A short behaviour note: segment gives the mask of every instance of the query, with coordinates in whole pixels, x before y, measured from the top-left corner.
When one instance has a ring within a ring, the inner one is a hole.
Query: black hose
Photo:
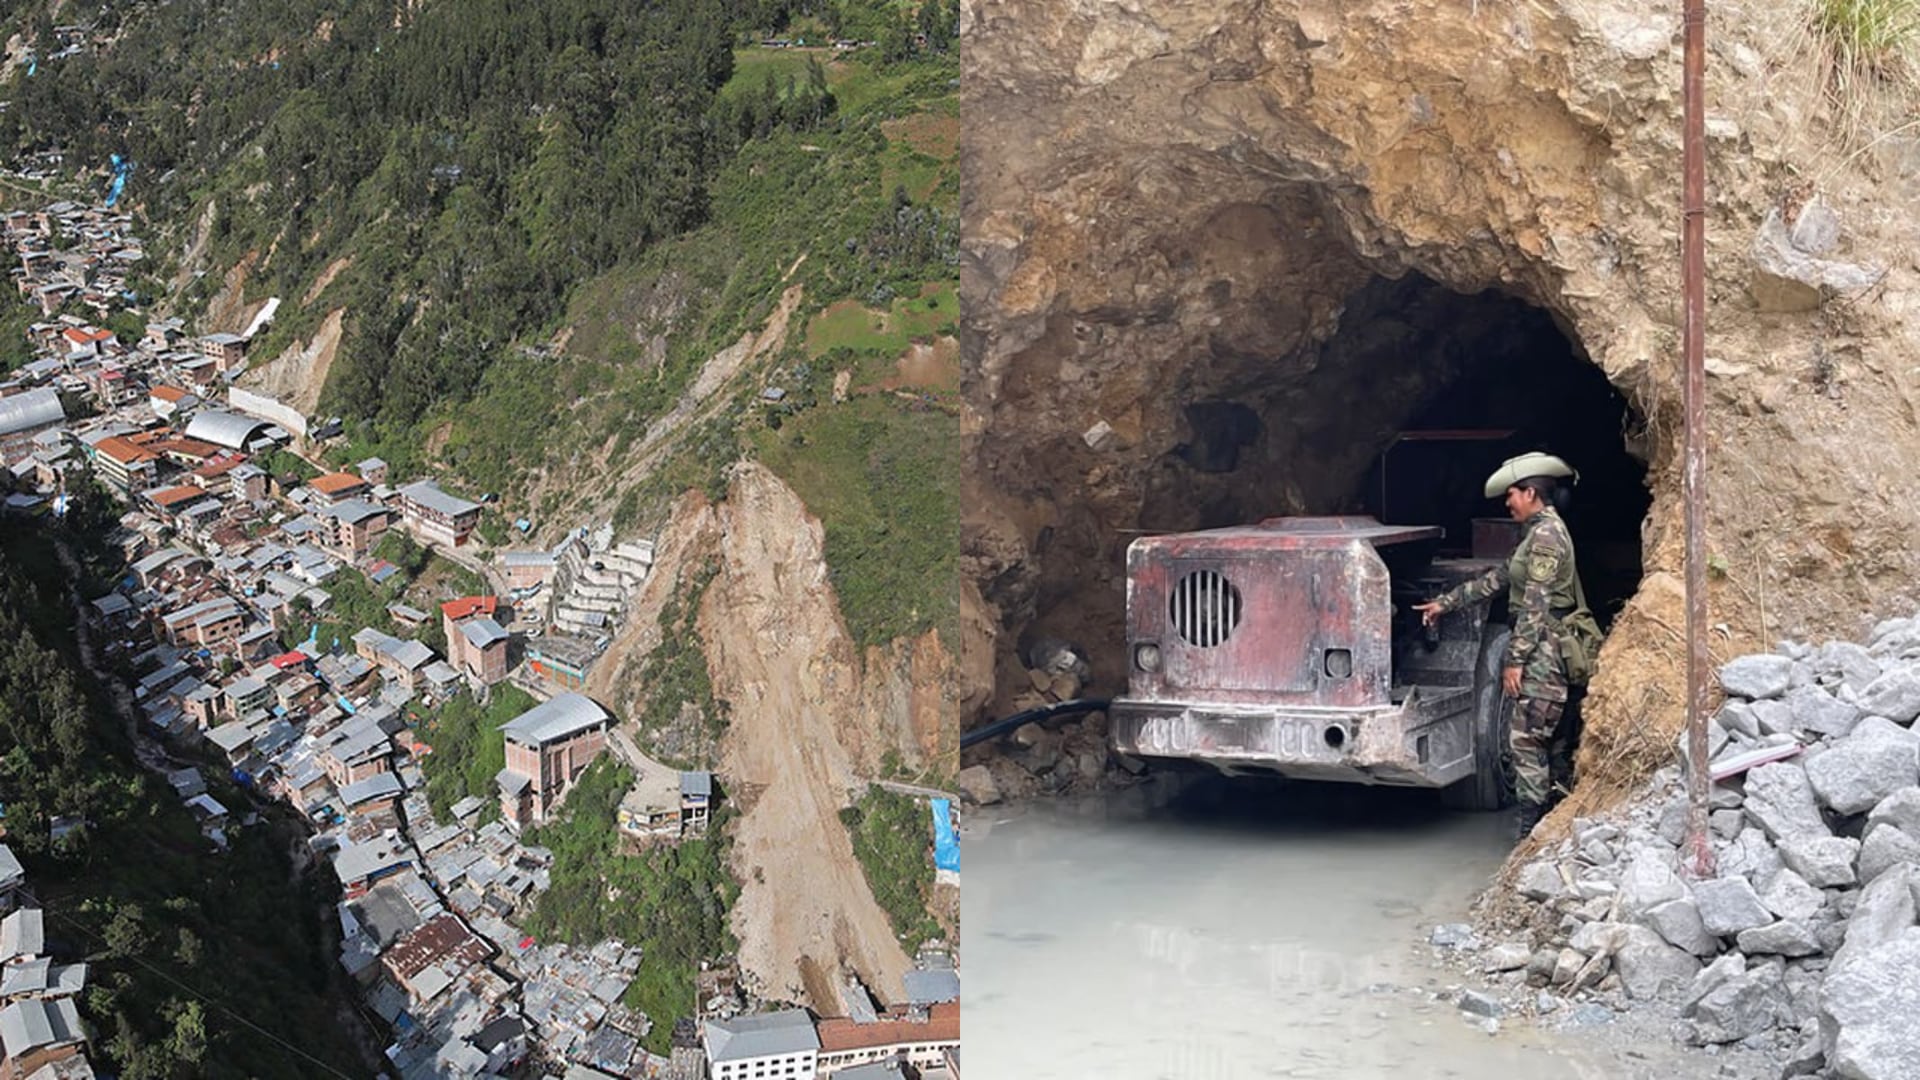
[[[997,720],[962,734],[959,745],[962,749],[1016,730],[1024,724],[1066,715],[1107,710],[1111,699],[1075,699],[1029,709],[1005,718]]]

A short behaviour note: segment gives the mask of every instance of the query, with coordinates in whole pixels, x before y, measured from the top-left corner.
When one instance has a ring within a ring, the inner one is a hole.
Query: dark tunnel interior
[[[1171,452],[1192,484],[1186,494],[1203,529],[1288,513],[1364,513],[1394,524],[1439,524],[1447,533],[1436,555],[1467,554],[1476,518],[1507,518],[1501,502],[1483,497],[1483,480],[1507,457],[1534,449],[1561,456],[1580,473],[1564,515],[1575,540],[1576,556],[1589,602],[1604,628],[1638,588],[1642,572],[1642,525],[1651,504],[1645,465],[1628,446],[1643,420],[1547,311],[1495,290],[1463,295],[1415,273],[1397,280],[1375,278],[1349,299],[1337,332],[1306,357],[1289,357],[1277,367],[1289,374],[1262,385],[1250,370],[1231,398],[1186,405],[1189,438]],[[1279,493],[1289,488],[1299,494],[1283,502]]]

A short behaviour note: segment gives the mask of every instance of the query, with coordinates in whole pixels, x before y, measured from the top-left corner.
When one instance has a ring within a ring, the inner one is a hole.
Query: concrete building
[[[241,336],[229,333],[214,333],[201,338],[198,343],[200,354],[213,361],[218,372],[224,373],[231,370],[244,360],[247,340]]]
[[[500,562],[509,587],[517,592],[544,586],[552,580],[558,561],[549,551],[508,551],[500,555]]]
[[[317,516],[326,525],[328,546],[336,554],[350,561],[357,560],[369,551],[389,527],[390,513],[386,507],[356,497],[318,510]]]
[[[309,486],[315,493],[322,506],[334,506],[346,501],[359,498],[369,493],[372,486],[369,482],[351,473],[337,472],[320,475],[309,482]]]
[[[51,387],[40,387],[0,398],[0,464],[11,465],[26,459],[33,452],[35,436],[65,424],[66,417],[57,392]]]
[[[529,669],[546,680],[569,690],[577,690],[583,687],[592,664],[599,654],[599,650],[592,641],[568,635],[550,632],[541,637],[527,641],[526,657]]]
[[[0,1080],[21,1080],[43,1067],[80,1054],[85,1035],[77,1010],[71,997],[53,1000],[29,999],[15,1002],[0,1010],[0,1048],[4,1048],[4,1059],[0,1061]]]
[[[820,1042],[811,1018],[805,1010],[789,1009],[775,1012],[704,1023],[702,1033],[708,1061],[708,1080],[816,1080]]]
[[[597,703],[577,693],[563,693],[530,709],[501,727],[506,740],[506,766],[496,778],[500,789],[503,814],[516,829],[543,821],[592,761],[605,750],[610,717]]]
[[[160,455],[121,436],[110,436],[99,440],[91,445],[91,460],[102,482],[121,495],[130,497],[143,491],[154,482]]]
[[[846,1068],[893,1060],[902,1060],[914,1068],[924,1071],[943,1067],[946,1050],[958,1048],[960,1041],[960,1005],[957,1000],[933,1005],[922,1018],[910,1016],[885,1017],[869,1023],[847,1018],[824,1019],[817,1025],[819,1076],[831,1076]]]
[[[400,489],[404,525],[422,542],[458,547],[464,544],[476,525],[481,509],[479,505],[446,493],[431,481],[420,481]]]
[[[163,617],[162,622],[167,637],[173,644],[183,646],[191,645],[210,648],[236,638],[245,627],[245,614],[237,602],[223,597],[194,604]]]
[[[442,604],[443,628],[448,645],[449,660],[454,668],[476,685],[492,685],[506,678],[508,667],[509,634],[493,617],[498,610],[497,597],[463,597]]]

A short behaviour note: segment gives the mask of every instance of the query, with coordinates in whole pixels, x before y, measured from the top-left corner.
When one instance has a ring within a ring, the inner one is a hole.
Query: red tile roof
[[[926,1022],[901,1019],[889,1019],[871,1023],[860,1023],[848,1018],[822,1019],[817,1028],[821,1054],[905,1044],[958,1041],[960,1037],[960,1006],[958,1002],[944,1002],[931,1006]]]
[[[101,440],[96,446],[96,452],[124,465],[132,465],[155,460],[159,456],[152,451],[135,444],[124,437],[114,436]]]
[[[177,506],[207,496],[207,491],[194,485],[181,485],[162,490],[147,493],[147,497],[161,508],[170,510]]]
[[[477,615],[492,617],[497,611],[498,597],[489,595],[459,598],[442,604],[440,608],[446,617],[456,622]]]
[[[323,474],[309,482],[311,487],[325,495],[336,495],[346,491],[368,486],[366,481],[358,476],[343,472]]]
[[[149,397],[171,403],[177,403],[189,395],[187,391],[179,388],[167,385],[159,385],[151,388]]]

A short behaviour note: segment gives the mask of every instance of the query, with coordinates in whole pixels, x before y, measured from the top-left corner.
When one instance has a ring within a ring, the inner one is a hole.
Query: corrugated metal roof
[[[595,702],[581,694],[569,692],[559,695],[530,709],[500,728],[509,739],[536,746],[568,736],[609,720],[609,714]]]
[[[0,398],[0,436],[64,421],[65,414],[56,390],[50,387],[40,387],[23,393]]]
[[[400,489],[404,498],[436,512],[453,517],[480,510],[479,505],[446,493],[431,481],[420,481]]]
[[[772,1013],[740,1017],[721,1022],[707,1022],[705,1031],[710,1061],[717,1063],[799,1053],[809,1050],[818,1050],[820,1044],[812,1019],[805,1010],[788,1009]]]
[[[380,772],[361,780],[350,784],[338,790],[340,797],[348,806],[375,799],[397,797],[401,792],[402,786],[397,775],[391,772]]]
[[[56,1001],[28,1000],[14,1003],[0,1010],[0,1042],[9,1058],[17,1058],[37,1049],[77,1042],[84,1038],[76,1008],[71,1000],[62,998]]]
[[[270,426],[267,422],[230,412],[209,409],[200,411],[189,422],[184,434],[189,438],[198,439],[234,449],[243,449],[255,431]]]
[[[497,622],[490,618],[480,617],[460,624],[459,629],[468,642],[477,648],[484,648],[497,642],[506,640],[509,635]]]

